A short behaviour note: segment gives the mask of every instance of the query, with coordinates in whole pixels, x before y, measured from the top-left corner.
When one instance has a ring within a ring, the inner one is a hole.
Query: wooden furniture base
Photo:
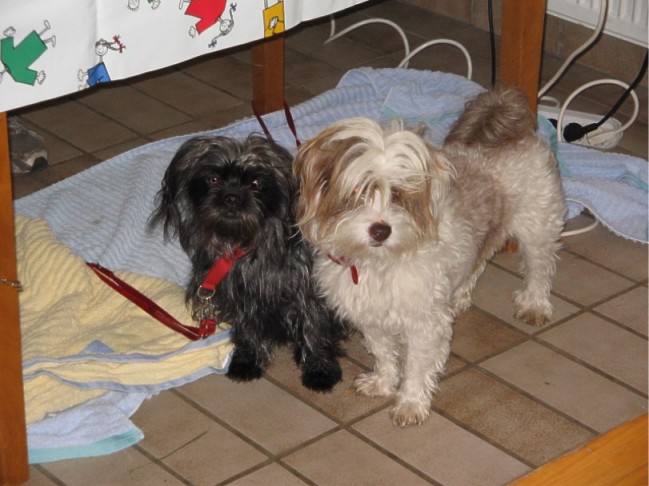
[[[648,484],[648,466],[647,413],[603,435],[576,451],[539,468],[516,482],[511,486],[536,486],[559,485],[582,486],[639,486]]]

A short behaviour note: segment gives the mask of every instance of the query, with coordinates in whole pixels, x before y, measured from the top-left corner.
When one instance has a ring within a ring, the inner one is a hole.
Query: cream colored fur
[[[454,318],[470,306],[472,291],[487,262],[509,237],[517,240],[521,250],[524,287],[515,294],[516,316],[532,325],[542,325],[551,318],[550,289],[565,209],[555,158],[547,145],[534,134],[534,120],[521,93],[511,90],[485,93],[469,104],[441,148],[433,148],[419,136],[398,124],[386,130],[370,119],[342,119],[299,148],[294,168],[302,183],[297,215],[302,232],[317,248],[316,276],[319,288],[335,311],[363,333],[365,345],[377,361],[372,372],[359,375],[353,384],[358,392],[372,396],[397,396],[390,413],[394,423],[403,426],[421,423],[429,414],[431,399],[449,356]],[[359,274],[357,285],[349,275],[353,265]]]

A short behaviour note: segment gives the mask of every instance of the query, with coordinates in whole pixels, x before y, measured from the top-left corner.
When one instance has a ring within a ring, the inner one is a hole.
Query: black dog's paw
[[[242,382],[255,380],[261,378],[263,372],[262,368],[258,365],[253,357],[240,353],[239,354],[235,348],[235,351],[226,374],[227,377],[234,381],[238,381]]]
[[[324,363],[319,363],[319,366],[315,367],[305,367],[302,376],[302,383],[305,387],[317,392],[330,392],[336,384],[342,380],[342,370],[337,360]]]

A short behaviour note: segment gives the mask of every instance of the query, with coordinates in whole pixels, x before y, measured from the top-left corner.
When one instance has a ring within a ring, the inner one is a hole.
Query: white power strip
[[[622,137],[623,132],[608,133],[621,127],[623,125],[616,119],[611,117],[601,126],[580,139],[572,143],[600,149],[609,149],[615,147],[619,142]],[[599,122],[603,116],[594,115],[589,113],[571,110],[566,110],[564,113],[562,129],[570,123],[577,123],[583,126]],[[558,107],[538,104],[538,113],[549,119],[557,120],[561,109]]]

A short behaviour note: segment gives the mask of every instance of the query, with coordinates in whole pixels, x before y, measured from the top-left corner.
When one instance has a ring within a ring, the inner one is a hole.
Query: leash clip
[[[199,287],[197,291],[197,296],[199,300],[194,315],[195,319],[201,321],[205,319],[209,319],[214,320],[216,316],[216,308],[212,301],[212,297],[214,296],[215,292],[214,290],[210,290],[203,287]]]

